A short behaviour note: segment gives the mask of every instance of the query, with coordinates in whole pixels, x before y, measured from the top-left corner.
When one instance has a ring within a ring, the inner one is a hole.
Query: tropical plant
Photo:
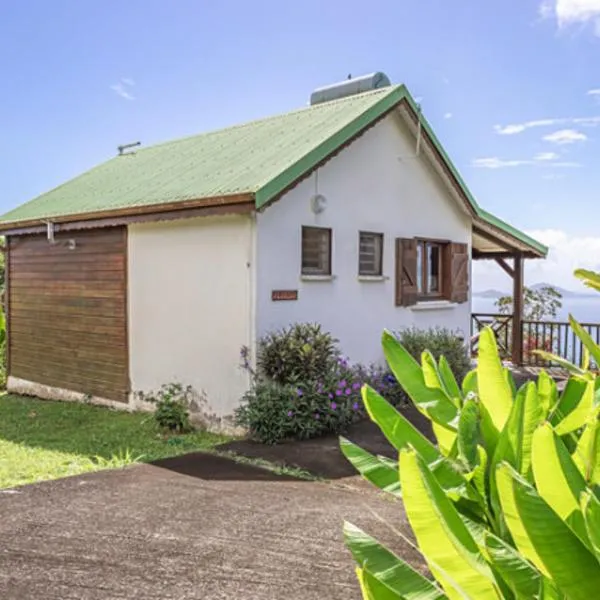
[[[600,502],[596,497],[600,479],[599,379],[583,369],[572,375],[561,394],[546,372],[516,391],[510,372],[501,365],[492,329],[486,328],[481,334],[477,369],[467,374],[460,388],[443,356],[438,363],[429,352],[424,352],[420,366],[391,334],[384,332],[383,345],[388,365],[417,408],[430,419],[438,446],[430,442],[382,397],[366,385],[361,392],[368,413],[399,453],[399,462],[375,456],[342,438],[341,449],[363,476],[383,490],[402,498],[418,546],[435,580],[430,581],[362,531],[347,523],[345,530],[346,541],[359,565],[359,578],[365,600],[410,599],[588,599],[593,597],[600,584]],[[600,347],[582,337],[589,352],[600,356]]]

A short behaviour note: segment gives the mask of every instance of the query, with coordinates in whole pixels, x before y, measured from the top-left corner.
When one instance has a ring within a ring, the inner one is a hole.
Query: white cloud
[[[471,166],[479,168],[497,169],[511,167],[515,167],[532,164],[532,161],[528,160],[507,160],[496,157],[487,157],[483,158],[472,159]]]
[[[453,117],[453,113],[449,112],[448,112],[444,114],[444,119],[451,119]]]
[[[596,89],[590,89],[587,93],[587,95],[597,96],[600,95],[600,88]]]
[[[534,160],[539,161],[550,161],[555,160],[559,158],[558,154],[554,152],[542,152],[535,155]]]
[[[529,129],[541,127],[547,127],[561,125],[567,125],[572,124],[590,127],[594,127],[600,125],[600,116],[593,116],[591,117],[574,117],[564,118],[542,119],[528,121],[521,123],[517,123],[505,125],[495,125],[494,130],[501,135],[513,135],[521,133]],[[600,94],[600,90],[596,91]],[[591,90],[594,92],[597,90]]]
[[[127,100],[131,101],[135,99],[135,96],[129,91],[135,84],[134,80],[130,78],[121,78],[119,83],[113,84],[110,87],[117,95]]]
[[[501,135],[512,135],[520,133],[528,129],[538,127],[551,126],[568,122],[568,119],[539,119],[517,124],[510,124],[505,126],[495,125],[494,128],[497,133]]]
[[[572,129],[563,129],[547,135],[543,137],[543,140],[561,145],[574,143],[587,140],[587,136],[583,133]]]
[[[580,167],[580,163],[563,161],[555,161],[558,156],[556,153],[549,152],[547,153],[539,153],[532,159],[502,159],[498,157],[492,157],[476,158],[471,161],[471,166],[478,168],[496,169],[526,166],[533,166],[565,168]]]
[[[544,18],[556,18],[559,28],[563,28],[574,25],[579,25],[592,24],[596,35],[600,35],[600,0],[544,0],[540,6],[539,13]]]
[[[526,284],[530,285],[536,283],[545,282],[569,289],[580,290],[585,289],[573,275],[574,270],[578,268],[586,268],[600,271],[600,237],[589,236],[585,237],[571,235],[561,230],[547,229],[526,232],[532,237],[549,247],[548,259],[542,260],[525,260],[525,267]],[[490,289],[490,288],[508,291],[512,282],[494,261],[473,261],[473,283],[476,290]]]

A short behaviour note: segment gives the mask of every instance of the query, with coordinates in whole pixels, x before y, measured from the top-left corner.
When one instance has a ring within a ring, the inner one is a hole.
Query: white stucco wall
[[[130,366],[131,388],[134,393],[156,391],[163,384],[174,382],[190,385],[207,403],[200,406],[202,413],[216,417],[211,425],[218,427],[220,418],[231,415],[249,384],[247,374],[239,368],[241,347],[253,343],[253,316],[254,222],[251,217],[228,216],[200,218],[170,222],[130,225],[128,238],[129,320]]]
[[[295,322],[316,321],[340,339],[342,350],[354,361],[368,362],[381,360],[380,337],[384,328],[395,330],[412,326],[420,327],[443,326],[462,331],[466,338],[469,332],[470,302],[431,310],[431,304],[408,308],[395,307],[395,239],[399,237],[429,237],[471,244],[471,221],[452,198],[425,158],[414,159],[415,141],[396,116],[391,114],[353,143],[257,217],[257,335]],[[333,229],[333,281],[319,282],[301,280],[301,225],[328,227]],[[383,272],[390,279],[374,282],[358,281],[358,230],[384,233]],[[298,289],[299,301],[271,302],[271,292],[275,289]],[[326,210],[317,216],[311,211],[309,199],[317,191],[327,198]]]

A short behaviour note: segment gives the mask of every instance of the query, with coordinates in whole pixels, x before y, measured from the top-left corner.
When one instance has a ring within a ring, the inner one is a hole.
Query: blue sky
[[[31,0],[0,5],[0,65],[3,83],[0,98],[0,155],[2,180],[1,211],[11,208],[114,155],[118,144],[138,140],[149,144],[303,106],[313,88],[355,75],[383,69],[394,82],[404,82],[421,101],[424,112],[482,206],[551,244],[555,255],[549,265],[528,271],[533,279],[567,277],[572,262],[591,249],[595,256],[589,266],[600,266],[600,232],[598,214],[600,139],[600,0],[489,0],[478,2],[461,0],[327,1],[306,0],[302,3],[180,0],[174,2],[147,0],[84,2],[77,0]]]

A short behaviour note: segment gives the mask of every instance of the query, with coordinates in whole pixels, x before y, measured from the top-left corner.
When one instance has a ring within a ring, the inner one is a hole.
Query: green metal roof
[[[257,208],[262,207],[404,99],[420,117],[422,125],[458,183],[474,214],[544,255],[548,252],[545,247],[481,209],[447,155],[404,85],[396,85],[308,107],[287,113],[212,132],[160,144],[115,157],[56,188],[22,205],[0,217],[1,226],[66,217],[130,209],[141,209],[166,204],[241,194],[253,194]]]

